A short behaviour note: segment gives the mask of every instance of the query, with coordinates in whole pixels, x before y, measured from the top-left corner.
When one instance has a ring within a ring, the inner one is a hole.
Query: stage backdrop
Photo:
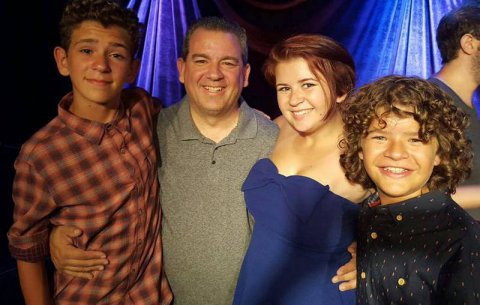
[[[238,23],[247,30],[252,70],[250,86],[242,92],[250,105],[264,111],[274,117],[279,114],[275,101],[274,90],[267,85],[261,74],[261,66],[272,45],[281,39],[299,33],[315,33],[327,35],[339,41],[351,52],[357,66],[357,85],[361,85],[382,76],[390,74],[415,75],[426,78],[441,67],[440,58],[435,39],[435,30],[441,17],[450,10],[461,5],[479,4],[479,0],[473,1],[451,0],[339,0],[335,1],[317,0],[280,0],[267,2],[258,0],[216,0],[210,1],[182,0],[131,0],[127,6],[137,11],[140,19],[146,26],[145,41],[141,56],[142,64],[137,84],[163,100],[166,106],[178,101],[185,92],[179,83],[176,67],[176,58],[180,55],[183,39],[189,24],[201,16],[203,12],[217,15]]]

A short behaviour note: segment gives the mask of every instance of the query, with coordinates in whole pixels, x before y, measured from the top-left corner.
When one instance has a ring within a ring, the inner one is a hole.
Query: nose
[[[301,89],[291,88],[291,92],[292,92],[289,100],[289,104],[293,107],[294,107],[301,104],[305,99],[305,97]]]
[[[93,69],[102,72],[109,72],[110,70],[110,64],[108,58],[108,56],[102,54],[98,54],[94,57],[93,68]]]
[[[224,76],[221,70],[220,63],[210,63],[208,67],[207,76],[210,80],[219,80],[223,79]]]
[[[389,158],[394,160],[398,160],[408,158],[409,155],[408,151],[405,146],[401,141],[397,140],[392,140],[388,142],[388,145],[385,151],[384,155]]]

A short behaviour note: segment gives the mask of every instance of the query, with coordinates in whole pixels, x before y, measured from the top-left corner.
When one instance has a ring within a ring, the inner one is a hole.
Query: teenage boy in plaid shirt
[[[16,173],[13,194],[15,204],[14,223],[8,233],[11,253],[17,260],[21,287],[27,304],[51,304],[54,298],[57,304],[161,304],[168,304],[172,297],[165,278],[162,282],[160,222],[161,216],[159,207],[156,151],[153,139],[154,116],[158,111],[148,94],[139,89],[123,90],[124,85],[135,80],[138,69],[138,61],[134,59],[139,39],[139,23],[135,14],[116,3],[106,0],[74,0],[66,6],[60,23],[61,47],[55,47],[54,54],[58,69],[61,75],[70,77],[74,90],[62,99],[58,107],[58,115],[24,144],[15,164]],[[55,286],[53,299],[50,293],[43,259],[48,255],[48,237],[51,224],[75,226],[84,233],[74,240],[80,249],[102,249],[108,257],[110,263],[92,279],[76,278],[59,273],[55,274]]]

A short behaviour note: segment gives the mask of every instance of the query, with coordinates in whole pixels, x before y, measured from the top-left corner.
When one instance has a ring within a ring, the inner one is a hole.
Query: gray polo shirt
[[[161,159],[160,169],[161,199],[163,215],[162,232],[165,270],[173,291],[176,305],[220,305],[231,304],[241,264],[251,236],[251,226],[247,212],[241,187],[251,168],[258,159],[269,156],[279,132],[276,125],[249,107],[245,102],[241,102],[239,122],[229,135],[218,144],[200,134],[191,117],[188,100],[185,96],[181,102],[161,111],[157,130],[159,139]]]

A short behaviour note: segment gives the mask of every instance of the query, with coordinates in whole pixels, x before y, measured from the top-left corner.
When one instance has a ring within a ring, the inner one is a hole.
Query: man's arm
[[[480,208],[480,185],[476,184],[474,185],[466,185],[457,187],[456,193],[452,195],[453,200],[458,203],[461,207],[465,209]]]
[[[83,233],[78,228],[66,226],[59,226],[53,228],[50,234],[49,242],[51,259],[57,271],[73,276],[88,279],[92,279],[94,276],[94,271],[102,271],[108,263],[105,253],[98,251],[87,251],[79,249],[74,246],[73,238],[81,235]]]
[[[17,260],[17,265],[20,283],[25,302],[26,305],[53,305],[53,299],[50,293],[46,269],[44,261],[36,262],[28,262]]]
[[[356,242],[354,242],[347,248],[352,257],[350,261],[341,267],[337,270],[337,274],[332,278],[332,283],[340,283],[339,288],[340,291],[344,291],[348,290],[355,289],[357,285],[357,280],[356,257]]]

